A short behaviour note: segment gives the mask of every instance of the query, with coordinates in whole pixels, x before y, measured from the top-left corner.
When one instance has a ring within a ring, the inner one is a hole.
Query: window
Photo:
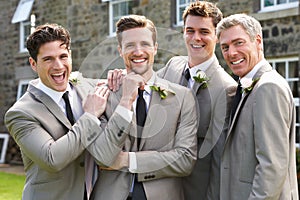
[[[30,80],[28,79],[24,80],[20,80],[18,85],[17,96],[17,100],[22,97],[22,96],[26,91]]]
[[[116,32],[116,23],[121,17],[125,15],[132,14],[132,9],[134,5],[134,1],[132,0],[106,0],[101,2],[109,1],[109,35],[111,36],[115,36]]]
[[[31,25],[30,21],[22,21],[24,22],[20,22],[20,41],[19,50],[20,52],[24,52],[27,51],[26,46],[26,40],[27,38],[30,34],[31,29]]]
[[[35,0],[20,0],[20,1],[12,19],[11,23],[20,23],[20,28],[19,47],[19,51],[22,52],[26,51],[26,40],[29,35],[31,32],[31,28],[35,26],[35,16],[33,15],[32,14],[29,20],[29,18],[34,1]]]
[[[261,0],[261,11],[264,12],[274,11],[286,9],[291,8],[298,7],[298,4],[299,0]]]
[[[275,69],[286,79],[289,84],[290,87],[293,94],[294,100],[296,107],[296,138],[297,146],[300,147],[300,112],[299,114],[300,108],[300,86],[299,69],[300,71],[299,62],[299,58],[297,57],[291,57],[293,58],[276,59],[272,59],[268,60],[274,69]]]
[[[183,24],[183,22],[182,15],[186,7],[187,6],[192,2],[196,1],[194,0],[176,0],[176,25],[178,26],[182,26]]]
[[[0,164],[6,163],[5,162],[5,157],[8,144],[9,138],[9,134],[7,133],[0,133]]]

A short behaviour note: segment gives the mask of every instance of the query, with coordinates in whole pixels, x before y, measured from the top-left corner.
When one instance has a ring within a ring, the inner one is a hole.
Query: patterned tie
[[[239,80],[238,85],[234,99],[232,104],[231,119],[232,120],[235,114],[237,108],[242,97],[242,89],[240,81]]]
[[[141,138],[144,125],[146,118],[146,103],[143,97],[143,94],[144,90],[138,89],[138,95],[136,108],[136,112],[137,130],[137,147],[139,147]]]
[[[183,72],[181,80],[180,85],[187,87],[188,87],[189,81],[189,80],[191,77],[190,73],[188,68]]]
[[[75,122],[72,110],[70,104],[70,102],[68,96],[68,91],[66,91],[63,95],[62,97],[65,102],[66,107],[66,111],[67,117],[71,124],[73,125]]]

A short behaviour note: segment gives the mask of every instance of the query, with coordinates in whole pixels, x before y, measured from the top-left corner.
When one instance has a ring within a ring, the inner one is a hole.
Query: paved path
[[[16,174],[21,175],[25,175],[24,169],[23,165],[16,165],[4,164],[0,164],[0,171],[3,172]]]

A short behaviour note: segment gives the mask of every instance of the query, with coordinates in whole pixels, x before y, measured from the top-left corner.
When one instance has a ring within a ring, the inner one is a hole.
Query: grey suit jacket
[[[150,103],[144,128],[142,134],[141,144],[139,150],[136,154],[137,160],[137,172],[138,180],[143,182],[144,189],[148,200],[183,200],[181,176],[189,175],[192,170],[196,157],[196,150],[197,114],[195,108],[195,99],[191,91],[181,86],[169,82],[158,77],[155,77],[155,84],[159,85],[168,90],[174,91],[175,95],[170,93],[165,99],[161,99],[158,92],[152,91]],[[94,188],[93,199],[100,200],[113,200],[125,200],[129,193],[133,174],[129,173],[127,169],[117,171],[110,171],[102,170],[100,171],[98,180]],[[138,150],[136,144],[136,131],[135,116],[133,116],[133,120],[129,134],[126,138],[123,148],[124,151],[130,151],[135,152]],[[106,111],[107,116],[109,119],[120,99],[122,91],[121,89],[116,93],[111,93]]]
[[[97,142],[97,144],[105,143],[100,135],[104,130],[87,114],[83,114],[73,127],[71,125],[64,113],[54,101],[47,95],[35,87],[37,80],[32,80],[27,91],[20,100],[15,103],[7,112],[5,116],[5,122],[9,132],[19,146],[21,150],[26,176],[26,180],[23,192],[22,200],[40,200],[67,199],[82,200],[84,192],[84,161],[85,147],[92,146]],[[89,80],[78,77],[80,79],[77,85],[74,86],[81,98],[85,97],[90,89],[93,89],[94,81]],[[123,126],[126,127],[126,122],[122,120],[119,116],[110,120],[115,120]],[[112,130],[117,133],[121,130]],[[102,148],[107,148],[104,144]],[[101,135],[106,135],[106,132]]]
[[[196,81],[192,89],[196,95],[198,104],[197,106],[197,110],[200,114],[199,124],[197,133],[198,139],[198,160],[197,160],[192,174],[184,179],[184,190],[186,199],[195,200],[219,199],[219,173],[221,155],[225,139],[225,135],[228,129],[228,124],[232,99],[235,93],[236,87],[236,83],[224,70],[219,64],[219,63],[215,55],[214,60],[205,73],[209,79],[207,89],[200,89],[201,84]],[[181,80],[183,71],[188,61],[188,56],[178,56],[172,58],[163,69],[158,72],[159,76],[172,82],[179,84]]]
[[[255,74],[254,78],[260,78],[251,92],[246,94],[242,99],[238,107],[230,127],[226,141],[221,167],[221,200],[267,199],[274,200],[294,200],[298,199],[298,194],[295,159],[295,109],[292,94],[286,81],[265,61],[264,66]]]

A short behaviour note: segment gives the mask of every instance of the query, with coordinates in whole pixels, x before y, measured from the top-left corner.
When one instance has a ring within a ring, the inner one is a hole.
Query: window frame
[[[134,1],[132,0],[106,0],[102,2],[108,2],[109,6],[109,36],[112,37],[116,36],[115,26],[114,19],[120,19],[121,16],[125,15],[130,14],[130,10],[128,4]],[[126,11],[120,15],[118,16],[114,16],[113,6],[117,4],[121,5],[123,3],[127,3]]]
[[[0,133],[0,140],[3,140],[2,145],[2,147],[0,153],[0,164],[6,163],[5,162],[5,158],[7,150],[9,138],[11,136],[7,133]]]
[[[19,29],[19,51],[22,52],[26,52],[28,51],[26,47],[26,40],[29,35],[30,35],[30,30],[28,34],[27,35],[25,30],[28,25],[31,30],[31,23],[28,19],[27,21],[24,21],[20,22]]]
[[[280,4],[279,3],[278,5],[276,0],[274,0],[274,5],[270,6],[265,6],[265,1],[267,0],[261,0],[260,3],[261,8],[260,12],[270,12],[282,10],[298,7],[299,5],[299,0],[294,2],[290,2],[290,0],[285,0],[288,2]]]
[[[175,25],[178,26],[183,26],[184,24],[183,20],[182,19],[182,13],[180,13],[180,9],[183,7],[185,10],[185,7],[189,5],[191,2],[195,2],[195,0],[185,0],[185,3],[181,4],[180,5],[180,0],[176,0],[175,12],[176,18]]]
[[[300,80],[299,76],[293,77],[289,77],[289,63],[297,61],[298,63],[299,71],[300,69],[299,64],[300,66],[300,61],[299,57],[288,57],[286,58],[281,58],[271,59],[267,59],[270,64],[271,64],[272,68],[276,70],[277,71],[276,67],[276,63],[285,63],[285,76],[281,75],[286,79],[288,83],[291,82],[300,81]],[[298,109],[299,113],[297,114],[300,115],[300,97],[294,97],[294,101],[296,109]],[[297,119],[296,117],[296,127],[298,127],[299,132],[296,132],[296,137],[298,137],[300,139],[300,119]],[[297,147],[300,148],[300,140],[299,143],[296,144]],[[300,118],[300,116],[297,117]],[[298,87],[300,87],[299,85]]]
[[[29,83],[32,79],[22,79],[20,80],[19,80],[17,92],[17,95],[16,100],[20,99],[22,96],[26,91],[28,87]]]

